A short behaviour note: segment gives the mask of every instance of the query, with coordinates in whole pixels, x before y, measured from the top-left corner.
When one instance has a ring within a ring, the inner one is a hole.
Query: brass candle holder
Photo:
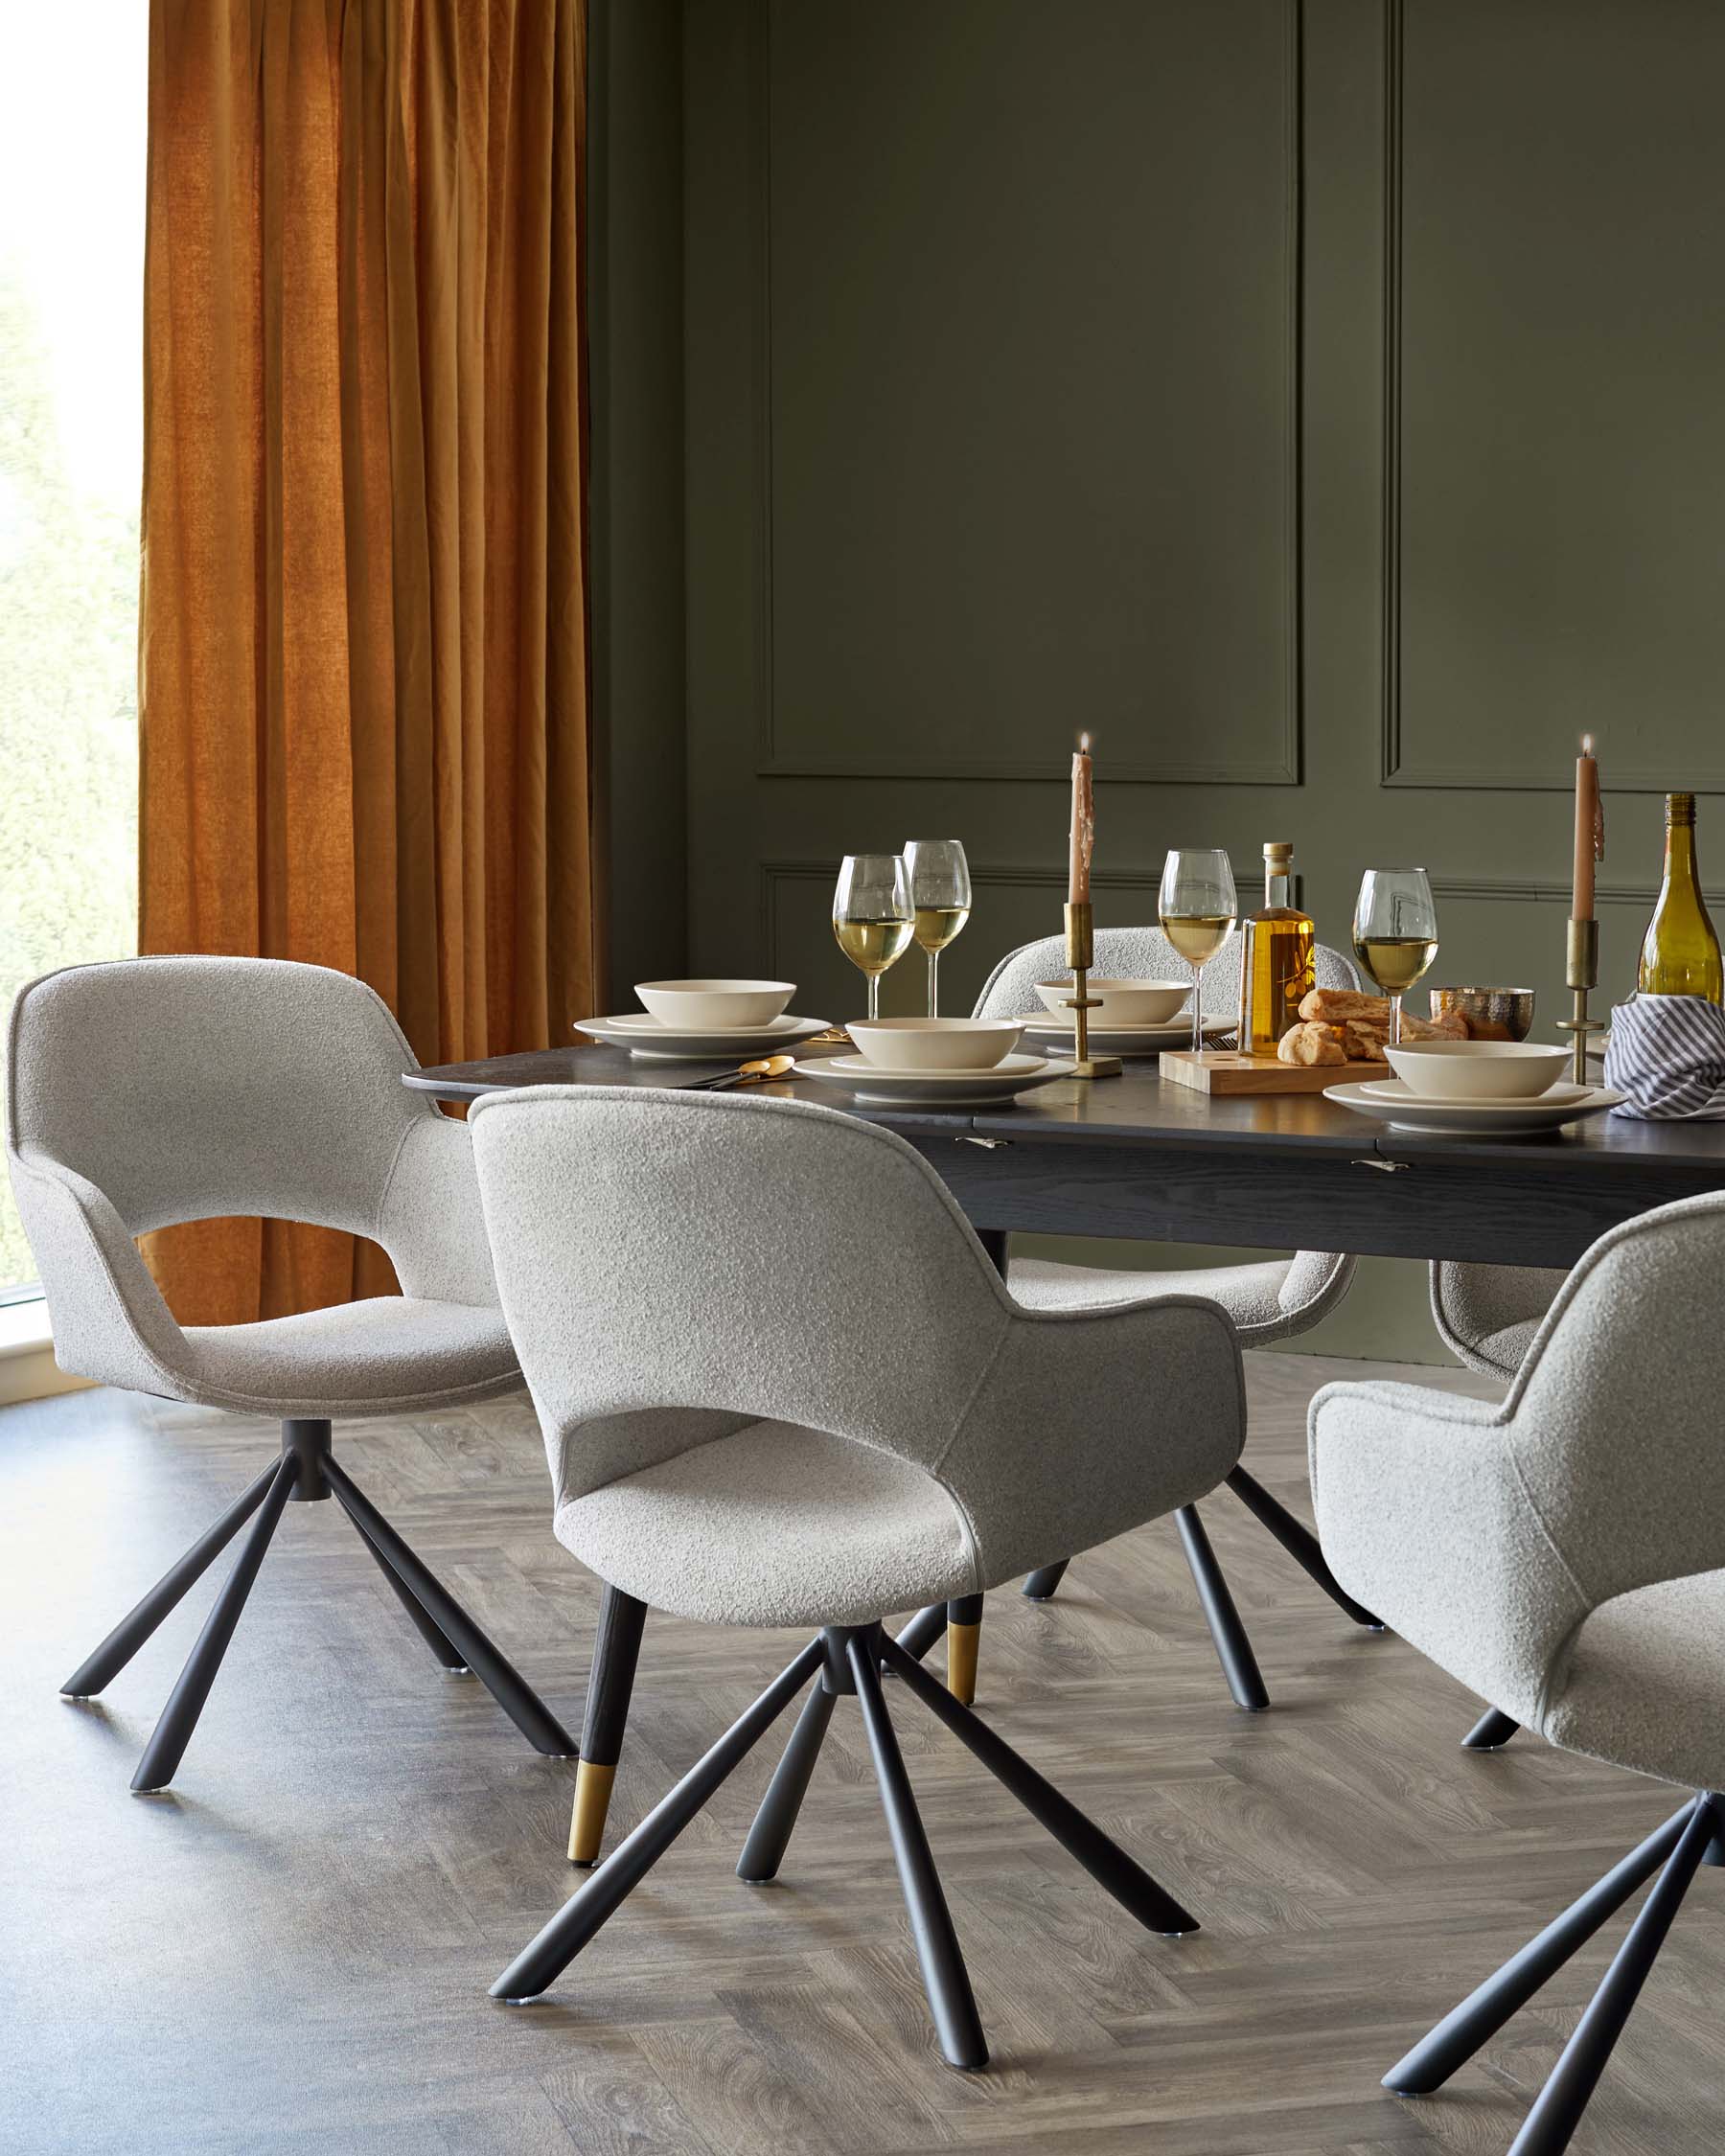
[[[1593,1020],[1588,1017],[1588,993],[1598,985],[1598,932],[1597,920],[1570,918],[1566,925],[1566,983],[1574,997],[1574,1017],[1557,1022],[1558,1028],[1574,1036],[1573,1079],[1578,1085],[1588,1085],[1587,1047],[1589,1034],[1607,1030],[1607,1021]]]
[[[1093,961],[1093,913],[1090,903],[1068,903],[1064,909],[1067,963],[1073,975],[1074,993],[1064,1004],[1075,1012],[1075,1051],[1072,1075],[1091,1080],[1123,1073],[1123,1059],[1114,1055],[1090,1056],[1088,1039],[1088,1011],[1101,1007],[1100,1000],[1088,997],[1087,976]]]

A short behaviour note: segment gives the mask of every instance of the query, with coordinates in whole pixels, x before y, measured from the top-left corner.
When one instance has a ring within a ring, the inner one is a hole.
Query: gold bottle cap
[[[1262,850],[1265,860],[1286,860],[1291,859],[1294,850],[1292,842],[1285,841],[1264,842]]]
[[[1695,820],[1695,795],[1691,792],[1670,792],[1666,796],[1666,818],[1668,826],[1694,825]]]

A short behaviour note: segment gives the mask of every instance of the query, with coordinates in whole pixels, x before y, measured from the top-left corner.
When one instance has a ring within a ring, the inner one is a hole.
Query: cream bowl
[[[769,1026],[781,1015],[794,991],[793,983],[741,978],[699,978],[636,984],[634,992],[648,1013],[667,1025],[688,1030],[744,1029]]]
[[[1101,1008],[1089,1012],[1090,1022],[1100,1029],[1162,1024],[1170,1021],[1191,996],[1191,982],[1099,978],[1092,975],[1086,983],[1090,998],[1100,1000]],[[1056,1016],[1070,1021],[1074,1015],[1066,1006],[1073,992],[1070,981],[1036,983],[1036,992],[1046,1008]]]
[[[1412,1091],[1427,1099],[1453,1101],[1495,1101],[1535,1098],[1559,1080],[1573,1059],[1570,1048],[1528,1043],[1441,1040],[1386,1045],[1385,1053],[1392,1067]]]
[[[960,1019],[900,1018],[848,1022],[846,1029],[860,1054],[878,1068],[897,1070],[978,1070],[995,1067],[1016,1049],[1023,1031],[1022,1022]]]

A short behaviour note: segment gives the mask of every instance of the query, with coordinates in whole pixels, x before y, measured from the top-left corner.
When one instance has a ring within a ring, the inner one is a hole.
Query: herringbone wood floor
[[[97,1392],[1,1413],[0,2147],[178,2156],[873,2156],[950,2147],[966,2155],[1369,2156],[1503,2150],[1604,1962],[1606,1944],[1579,1960],[1442,2098],[1407,2105],[1376,2086],[1404,2045],[1671,1808],[1671,1793],[1527,1741],[1493,1758],[1457,1751],[1476,1704],[1396,1640],[1355,1633],[1223,1494],[1205,1507],[1275,1698],[1258,1718],[1230,1708],[1170,1525],[1158,1524],[1077,1563],[1055,1604],[990,1597],[978,1706],[1149,1864],[1205,1925],[1184,1942],[1139,1934],[938,1727],[888,1689],[996,2056],[988,2075],[959,2076],[937,2063],[855,1709],[842,1706],[779,1886],[745,1889],[730,1869],[777,1747],[770,1738],[540,2008],[494,2007],[485,1985],[571,1887],[562,1856],[572,1768],[533,1755],[475,1685],[443,1680],[334,1504],[289,1509],[171,1797],[132,1799],[129,1772],[209,1600],[200,1588],[97,1706],[61,1702],[57,1684],[274,1449],[266,1428]],[[551,1539],[542,1455],[524,1401],[431,1424],[357,1427],[338,1436],[342,1460],[574,1727],[597,1592]],[[1725,2145],[1725,1875],[1703,1870],[1576,2148],[1622,2156],[1701,2156]],[[783,1663],[794,1640],[650,1622],[612,1823],[630,1823]],[[1283,1498],[1304,1506],[1303,1404],[1318,1384],[1361,1366],[1254,1355],[1252,1465]]]

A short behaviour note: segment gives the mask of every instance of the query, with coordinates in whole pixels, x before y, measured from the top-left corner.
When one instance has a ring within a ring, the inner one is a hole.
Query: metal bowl
[[[1504,1036],[1513,1042],[1523,1042],[1530,1031],[1534,1013],[1535,992],[1530,989],[1506,987],[1474,986],[1466,987],[1435,988],[1430,991],[1430,1009],[1433,1020],[1439,1020],[1455,1012],[1504,1029]]]

